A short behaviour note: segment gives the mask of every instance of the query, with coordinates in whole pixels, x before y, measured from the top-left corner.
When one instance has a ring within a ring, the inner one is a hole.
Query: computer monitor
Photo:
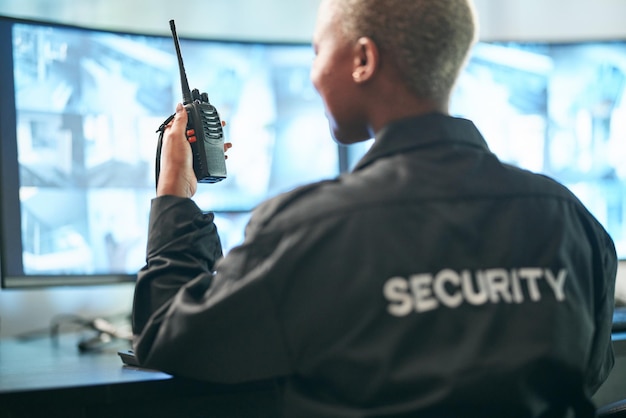
[[[145,261],[149,205],[155,194],[155,159],[159,125],[171,114],[183,95],[172,36],[115,32],[11,18],[0,18],[0,140],[1,174],[0,205],[2,286],[7,287],[86,285],[132,281]],[[194,199],[203,210],[213,211],[226,251],[242,239],[243,227],[253,207],[266,198],[305,183],[335,176],[340,172],[338,146],[331,138],[322,104],[308,78],[313,52],[308,43],[234,42],[210,39],[181,39],[181,47],[190,86],[208,94],[226,124],[225,139],[233,144],[227,164],[228,179],[216,184],[201,184]]]

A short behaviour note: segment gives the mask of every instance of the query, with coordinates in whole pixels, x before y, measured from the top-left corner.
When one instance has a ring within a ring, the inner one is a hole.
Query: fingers
[[[224,153],[225,159],[228,159],[228,155],[226,155],[226,153],[231,147],[232,149],[232,143],[228,142],[225,142],[224,145]]]
[[[225,142],[224,145],[224,152],[227,152],[231,147],[232,149],[232,143],[228,142]],[[227,123],[225,122],[227,121],[222,120],[221,123],[222,127],[225,127]],[[229,156],[225,155],[225,159],[228,159],[228,157]]]

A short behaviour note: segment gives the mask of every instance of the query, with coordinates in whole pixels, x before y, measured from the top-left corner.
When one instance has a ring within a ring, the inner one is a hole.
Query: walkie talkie
[[[183,100],[183,104],[188,114],[188,121],[186,131],[186,135],[191,147],[193,155],[193,167],[198,183],[216,183],[226,178],[227,174],[225,160],[222,122],[216,108],[210,104],[207,93],[200,93],[198,89],[190,90],[182,58],[179,41],[176,31],[174,20],[170,20],[170,26],[173,37],[177,55],[179,67]],[[158,181],[160,162],[161,141],[159,141],[157,155],[156,176]],[[173,117],[173,114],[160,127],[157,132],[162,132]]]

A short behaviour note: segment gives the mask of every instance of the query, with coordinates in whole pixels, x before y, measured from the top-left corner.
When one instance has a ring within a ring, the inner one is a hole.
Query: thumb
[[[188,115],[184,107],[181,103],[178,103],[175,110],[175,116],[172,125],[173,130],[177,130],[182,128],[183,130],[186,125],[188,121]],[[182,127],[179,125],[183,125]]]

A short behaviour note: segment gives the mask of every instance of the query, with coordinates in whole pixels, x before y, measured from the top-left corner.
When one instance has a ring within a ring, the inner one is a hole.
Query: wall
[[[183,3],[159,0],[94,0],[79,2],[72,0],[0,0],[0,14],[112,29],[133,29],[169,35],[168,20],[174,18],[177,22],[177,28],[181,36],[206,36],[224,38],[308,41],[314,24],[315,14],[320,0],[266,0],[259,2],[252,0],[188,0]],[[481,20],[481,38],[488,39],[576,40],[593,38],[598,39],[626,37],[626,26],[622,23],[626,12],[626,3],[622,0],[520,0],[495,1],[491,0],[475,0],[476,8]]]
[[[0,14],[30,18],[52,20],[66,23],[110,29],[146,31],[150,33],[170,35],[168,21],[175,18],[177,26],[179,36],[193,36],[243,39],[308,40],[314,24],[314,20],[319,0],[265,0],[261,2],[250,0],[188,0],[183,2],[156,0],[92,0],[79,2],[71,0],[0,0]]]
[[[606,39],[617,38],[626,39],[626,27],[623,22],[626,11],[626,2],[619,0],[510,0],[503,1],[484,0],[474,0],[481,22],[481,37],[485,40],[515,40],[513,39],[564,41],[595,39]]]
[[[176,19],[179,35],[222,38],[309,41],[319,0],[263,0],[188,0],[184,2],[136,0],[95,0],[87,1],[61,0],[0,0],[0,14],[109,29],[132,30],[169,35],[168,20]],[[481,23],[480,37],[485,40],[525,39],[530,40],[566,40],[626,38],[626,26],[622,23],[626,12],[626,1],[620,0],[475,0]],[[0,290],[0,337],[12,336],[29,331],[45,329],[55,315],[71,313],[87,316],[116,315],[129,312],[132,301],[132,284],[97,288],[62,288],[51,290]],[[613,382],[626,382],[626,361],[621,357],[611,378]],[[601,401],[609,400],[618,395],[613,386],[600,393]],[[620,275],[626,275],[626,265],[622,264]]]

